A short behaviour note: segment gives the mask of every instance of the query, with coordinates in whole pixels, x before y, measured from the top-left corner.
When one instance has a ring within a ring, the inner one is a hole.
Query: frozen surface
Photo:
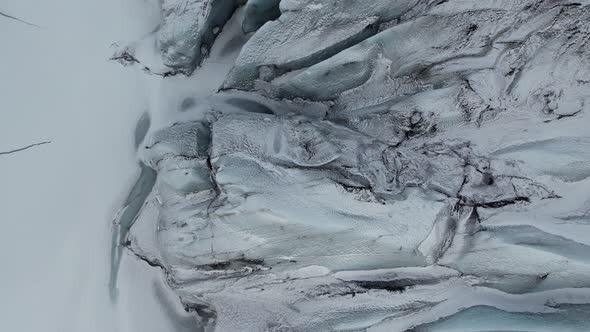
[[[367,2],[356,1],[290,0],[280,2],[281,17],[275,21],[269,22],[260,28],[244,47],[224,85],[225,88],[236,88],[240,89],[252,87],[259,78],[263,82],[272,80],[285,73],[307,67],[331,56],[378,32],[380,24],[396,19],[411,9],[417,1],[380,0]]]
[[[278,18],[281,14],[279,6],[281,0],[251,0],[246,3],[245,15],[242,26],[243,31],[247,33],[255,31],[267,22]]]
[[[573,305],[565,305],[560,307],[560,312],[544,314],[526,313],[514,313],[502,311],[493,307],[472,307],[439,322],[429,324],[413,329],[413,331],[418,332],[436,331],[441,332],[484,331],[488,330],[501,331],[537,331],[541,332],[546,331],[566,331],[571,332],[582,331],[590,329],[590,321],[587,314],[590,309],[587,305],[571,306]]]
[[[238,0],[165,0],[161,3],[163,20],[157,31],[157,43],[162,55],[164,64],[169,67],[190,73],[200,64],[203,58],[207,56],[212,44],[226,22],[232,15],[239,2]]]
[[[46,141],[50,143],[0,156],[0,208],[1,212],[0,255],[3,264],[0,280],[0,331],[37,332],[137,332],[194,331],[194,319],[183,313],[182,307],[160,273],[125,253],[121,258],[118,300],[112,303],[109,293],[109,257],[112,219],[139,171],[134,155],[133,132],[136,122],[147,107],[140,77],[107,61],[112,52],[109,45],[118,40],[133,40],[153,28],[152,11],[144,1],[57,0],[53,1],[5,0],[0,3],[0,11],[34,24],[29,25],[0,15],[0,36],[4,43],[0,57],[0,152],[17,150],[30,144]]]
[[[215,331],[306,331],[357,330],[386,331],[587,330],[590,300],[590,137],[588,133],[590,96],[590,1],[497,0],[357,1],[304,0],[250,1],[246,3],[229,1],[163,1],[158,27],[117,49],[112,58],[141,73],[146,86],[148,115],[137,127],[137,157],[143,171],[115,219],[112,247],[111,297],[122,291],[120,257],[132,257],[164,273],[166,283],[181,300],[168,304],[185,307],[186,313],[175,312],[175,322]]]

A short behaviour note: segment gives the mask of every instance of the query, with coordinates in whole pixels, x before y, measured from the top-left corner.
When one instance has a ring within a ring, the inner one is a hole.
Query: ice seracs
[[[293,71],[303,69],[330,57],[347,48],[377,33],[381,24],[397,19],[412,8],[417,1],[394,1],[384,0],[367,2],[353,1],[342,2],[336,1],[304,0],[306,1],[280,1],[281,14],[279,18],[262,26],[244,47],[224,85],[224,89],[252,89],[257,82],[261,84]]]
[[[157,32],[157,39],[158,47],[162,54],[164,64],[171,68],[180,70],[190,74],[208,53],[220,29],[229,19],[242,0],[189,0],[185,1],[173,0],[163,0],[162,7],[163,22]]]
[[[266,23],[266,22],[274,20],[280,16],[281,12],[279,6],[281,0],[251,0],[246,3],[245,8],[245,14],[242,26],[243,31],[247,33],[255,31]]]
[[[156,259],[185,307],[202,318],[203,326],[222,331],[342,330],[425,331],[454,327],[475,317],[486,328],[493,323],[484,316],[493,315],[504,321],[497,328],[507,330],[510,321],[523,328],[546,328],[538,322],[560,321],[552,325],[565,329],[590,328],[588,320],[569,318],[587,311],[590,301],[588,225],[590,166],[588,123],[590,72],[590,3],[577,1],[354,1],[286,0],[247,2],[239,29],[223,36],[223,40],[237,39],[245,43],[218,92],[182,103],[172,125],[152,129],[139,148],[141,161],[158,172],[158,178],[138,221],[150,219],[154,225],[152,245],[132,233],[131,250],[144,260]],[[230,15],[234,7],[196,6],[198,0],[183,7],[165,5],[159,44],[170,68],[194,68],[202,42],[199,32],[212,26],[187,24],[186,17],[219,18]]]

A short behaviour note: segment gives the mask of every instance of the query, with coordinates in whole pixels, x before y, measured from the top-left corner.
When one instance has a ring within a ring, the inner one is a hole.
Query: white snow
[[[134,72],[124,70],[108,60],[112,52],[111,43],[122,40],[134,40],[152,29],[159,15],[149,2],[137,0],[57,0],[53,1],[7,0],[0,3],[0,11],[37,24],[37,28],[0,16],[0,35],[4,45],[0,57],[0,152],[50,139],[51,143],[13,154],[0,156],[0,201],[2,229],[0,233],[0,255],[3,266],[0,278],[0,331],[99,332],[149,332],[174,331],[183,321],[171,316],[169,305],[179,307],[175,297],[167,292],[159,272],[136,260],[124,259],[118,301],[115,305],[109,300],[109,250],[111,221],[138,173],[133,144],[133,129],[137,120],[147,107],[144,90]]]

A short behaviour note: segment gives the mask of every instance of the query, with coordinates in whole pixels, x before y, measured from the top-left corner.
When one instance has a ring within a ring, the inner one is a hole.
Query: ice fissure
[[[38,146],[53,143],[50,141],[42,141],[44,142],[35,143],[28,145],[24,147],[11,150],[7,151],[0,151],[0,155],[6,155],[15,153],[30,149],[31,148]]]
[[[40,28],[40,26],[30,22],[26,21],[14,16],[1,12],[0,11],[0,16],[22,23],[26,25],[32,26],[38,28]]]

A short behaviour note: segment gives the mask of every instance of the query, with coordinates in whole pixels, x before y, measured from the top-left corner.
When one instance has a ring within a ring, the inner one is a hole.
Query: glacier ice
[[[171,0],[165,0],[161,3],[163,20],[161,25],[157,32],[157,43],[162,55],[164,64],[169,67],[190,73],[194,70],[207,55],[218,33],[231,16],[236,7],[240,4],[240,0],[189,0],[185,1]]]
[[[281,15],[278,20],[269,22],[260,28],[244,46],[224,85],[225,89],[242,89],[252,87],[258,78],[262,82],[271,80],[288,72],[305,68],[331,56],[375,34],[381,24],[396,19],[411,9],[417,1],[397,1],[383,0],[367,2],[355,1],[292,0],[280,2]]]
[[[255,31],[265,24],[266,22],[274,20],[279,17],[281,13],[279,8],[280,0],[251,0],[246,3],[245,8],[245,14],[242,26],[243,31],[247,33]]]
[[[414,331],[449,330],[587,330],[590,299],[590,206],[590,162],[588,126],[590,71],[590,1],[499,0],[347,1],[314,0],[248,1],[243,9],[235,12],[236,2],[166,0],[157,44],[169,68],[189,68],[196,79],[159,78],[162,84],[212,84],[203,73],[217,72],[215,93],[174,97],[184,102],[166,105],[169,122],[152,126],[137,148],[140,162],[157,173],[151,192],[145,191],[127,207],[137,219],[132,229],[116,243],[150,264],[161,268],[186,309],[199,317],[202,328],[221,331],[318,331],[335,330]],[[198,67],[202,40],[219,49]],[[219,28],[215,45],[209,33],[214,25]],[[153,225],[151,232],[139,231],[137,224]],[[234,58],[225,56],[223,50],[238,48]],[[224,60],[223,70],[213,71],[216,61]]]
[[[514,331],[537,331],[541,332],[546,331],[582,331],[590,329],[590,320],[586,317],[589,309],[587,305],[563,305],[560,312],[543,314],[527,313],[513,313],[500,310],[493,307],[483,306],[472,307],[464,310],[448,318],[413,329],[413,331],[418,332],[436,331],[441,332],[471,331],[475,330]]]

